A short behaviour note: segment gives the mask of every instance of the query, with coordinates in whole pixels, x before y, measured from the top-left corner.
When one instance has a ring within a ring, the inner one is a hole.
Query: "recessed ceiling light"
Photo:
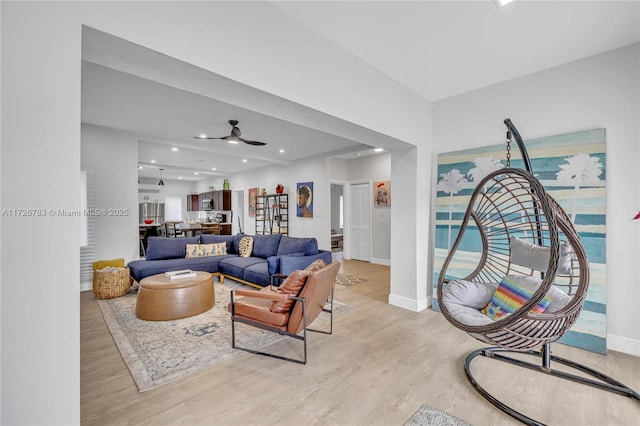
[[[184,178],[181,176],[179,176],[179,179],[181,180]]]
[[[177,152],[178,150],[178,148],[176,147],[172,147],[172,151]]]
[[[198,172],[194,172],[194,175],[198,175]]]
[[[381,152],[385,149],[381,148],[376,148],[375,147],[374,152]]]
[[[207,137],[207,135],[203,133],[204,134],[200,134],[198,137],[201,139],[206,139]]]
[[[143,166],[139,165],[138,168],[139,169],[143,169]]]
[[[157,161],[152,159],[150,162],[155,164],[156,162]]]
[[[494,0],[494,2],[497,8],[500,9],[501,7],[513,2],[514,0]]]
[[[247,159],[243,159],[242,161],[243,163],[247,163],[248,160]]]
[[[210,169],[213,171],[216,171],[216,168],[214,167]]]
[[[285,153],[285,150],[284,149],[280,149],[279,152],[280,153]]]

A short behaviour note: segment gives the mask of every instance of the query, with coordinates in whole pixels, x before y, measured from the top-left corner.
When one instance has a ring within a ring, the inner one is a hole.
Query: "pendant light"
[[[163,179],[162,176],[163,168],[158,169],[160,170],[160,173],[161,177],[159,182],[158,185],[164,185]]]

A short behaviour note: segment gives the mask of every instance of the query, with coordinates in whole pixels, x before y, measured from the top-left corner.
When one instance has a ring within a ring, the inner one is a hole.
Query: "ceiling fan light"
[[[239,141],[230,139],[229,138],[228,143],[233,144],[238,144],[238,142]]]

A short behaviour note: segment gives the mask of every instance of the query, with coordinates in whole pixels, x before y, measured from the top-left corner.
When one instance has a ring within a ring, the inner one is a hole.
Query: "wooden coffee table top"
[[[212,273],[201,271],[193,271],[196,273],[196,277],[176,279],[171,280],[163,273],[154,275],[147,277],[140,281],[139,286],[149,289],[171,289],[195,286],[207,281],[212,282]]]

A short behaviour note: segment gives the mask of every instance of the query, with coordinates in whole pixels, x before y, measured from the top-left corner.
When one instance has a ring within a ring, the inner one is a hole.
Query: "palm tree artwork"
[[[480,181],[491,172],[501,169],[503,166],[502,162],[498,159],[494,159],[493,156],[489,156],[485,157],[478,157],[474,159],[474,163],[475,167],[471,168],[467,174],[471,180],[471,181],[476,182]]]
[[[558,183],[565,185],[574,187],[574,191],[572,203],[571,217],[571,221],[575,223],[577,208],[577,198],[578,192],[581,186],[598,185],[601,183],[600,178],[603,166],[599,159],[584,153],[579,153],[571,157],[566,157],[566,164],[559,165],[561,170],[556,173]]]
[[[437,190],[449,194],[452,200],[454,195],[464,188],[465,185],[468,181],[466,177],[457,169],[452,169],[451,171],[441,175],[441,179],[438,181]],[[449,204],[448,232],[448,250],[451,246],[451,235],[452,213],[453,204]]]

